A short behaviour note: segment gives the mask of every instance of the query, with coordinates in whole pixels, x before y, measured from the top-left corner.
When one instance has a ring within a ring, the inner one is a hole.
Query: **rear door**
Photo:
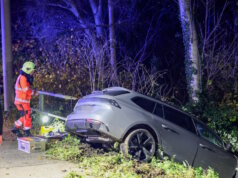
[[[219,137],[202,123],[195,121],[195,126],[196,124],[197,131],[201,139],[199,139],[199,145],[197,154],[194,162],[194,166],[197,167],[201,166],[202,168],[206,169],[210,167],[214,168],[215,171],[219,173],[219,177],[223,177],[226,178],[234,176],[236,164],[236,160],[232,154],[224,150],[223,145],[223,143]]]
[[[163,152],[169,156],[170,157],[174,157],[175,161],[177,161],[181,162],[186,160],[190,165],[192,164],[197,151],[198,142],[198,138],[196,135],[196,133],[192,119],[187,115],[179,111],[174,109],[167,106],[162,106],[158,103],[153,114],[158,115],[154,118],[157,119],[157,128],[158,128],[161,135],[162,146]],[[163,115],[164,119],[161,119],[161,111],[163,107]]]

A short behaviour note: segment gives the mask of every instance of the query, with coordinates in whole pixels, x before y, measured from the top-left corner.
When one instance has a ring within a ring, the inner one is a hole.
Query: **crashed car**
[[[174,157],[174,160],[180,162],[187,161],[188,164],[196,167],[200,166],[205,169],[211,167],[218,172],[220,177],[236,177],[237,157],[230,152],[231,148],[230,144],[225,144],[213,131],[200,121],[180,110],[163,102],[130,90],[120,87],[112,87],[101,91],[97,91],[78,100],[73,112],[67,116],[66,126],[66,130],[86,139],[86,141],[94,143],[112,143],[117,142],[121,143],[121,148],[124,153],[142,161],[150,160],[154,156],[158,150],[162,150],[163,155],[170,157]]]

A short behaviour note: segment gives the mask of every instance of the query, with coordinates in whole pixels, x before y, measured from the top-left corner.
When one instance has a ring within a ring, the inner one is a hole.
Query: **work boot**
[[[11,132],[17,136],[18,137],[22,137],[22,135],[19,129],[18,128],[17,129],[15,125],[11,130]]]
[[[24,130],[24,135],[22,136],[27,137],[32,137],[33,136],[30,131],[30,129],[28,130]]]

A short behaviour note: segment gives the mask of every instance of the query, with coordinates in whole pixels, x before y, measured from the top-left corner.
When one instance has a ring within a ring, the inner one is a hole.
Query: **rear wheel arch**
[[[141,124],[135,126],[128,130],[124,136],[122,142],[124,142],[120,144],[120,149],[125,156],[127,156],[131,155],[132,157],[141,161],[149,161],[153,158],[152,157],[157,155],[159,144],[158,146],[158,141],[157,136],[154,130],[150,127],[146,125]]]
[[[157,145],[158,145],[159,139],[158,141],[158,137],[156,133],[153,128],[152,128],[149,126],[145,124],[140,124],[136,125],[132,127],[125,133],[123,137],[122,142],[124,142],[127,136],[132,132],[137,129],[145,129],[149,131],[151,133],[155,140]]]

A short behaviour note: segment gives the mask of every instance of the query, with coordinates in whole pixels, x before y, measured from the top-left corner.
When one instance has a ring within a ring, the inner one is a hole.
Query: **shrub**
[[[237,130],[232,130],[232,131],[228,133],[227,131],[218,131],[219,135],[221,135],[221,136],[224,141],[224,142],[229,143],[232,145],[232,151],[234,152],[238,152],[238,130],[236,129]]]
[[[49,158],[63,160],[68,160],[76,162],[79,161],[82,155],[81,156],[81,151],[79,148],[79,143],[80,143],[79,139],[76,138],[69,135],[69,136],[65,138],[65,139],[61,141],[57,141],[53,144],[49,144],[49,148],[46,152],[46,156]]]
[[[237,128],[238,120],[238,95],[234,94],[225,94],[221,102],[209,100],[208,96],[204,95],[200,96],[200,101],[196,104],[189,104],[184,108],[182,108],[186,111],[191,113],[195,115],[209,126],[216,131],[217,134],[222,138],[224,142],[229,143],[231,143],[233,147],[233,151],[238,151],[238,139],[237,141],[238,133],[238,126]]]

